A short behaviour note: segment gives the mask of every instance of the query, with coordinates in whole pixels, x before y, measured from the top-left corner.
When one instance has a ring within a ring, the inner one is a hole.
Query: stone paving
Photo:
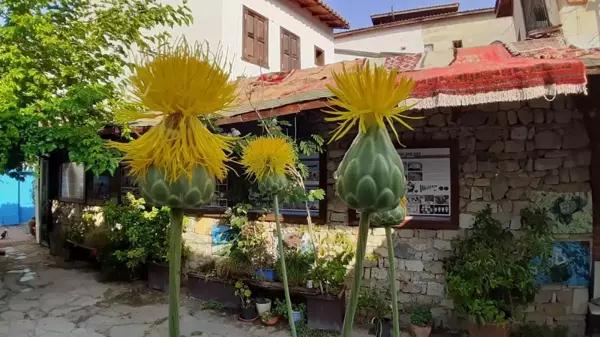
[[[168,324],[167,320],[168,308],[166,294],[148,290],[143,283],[124,284],[112,283],[101,283],[96,280],[96,273],[83,267],[77,268],[77,263],[65,262],[61,259],[50,256],[47,249],[30,241],[6,248],[8,256],[0,258],[0,337],[168,337]],[[220,337],[286,337],[291,335],[284,327],[265,327],[258,323],[250,325],[238,322],[233,314],[202,310],[199,302],[188,298],[183,289],[181,313],[181,334],[186,337],[197,336]],[[367,337],[366,331],[357,331],[355,337]]]

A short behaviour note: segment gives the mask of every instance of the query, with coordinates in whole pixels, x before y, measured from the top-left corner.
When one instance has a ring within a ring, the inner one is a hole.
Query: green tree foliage
[[[113,120],[113,112],[124,106],[122,80],[132,60],[130,48],[145,50],[164,41],[168,36],[165,28],[190,23],[192,19],[185,0],[177,7],[160,4],[158,0],[1,0],[0,5],[0,171],[21,170],[25,164],[56,149],[67,149],[71,161],[82,163],[96,174],[108,171],[112,172],[118,166],[117,153],[104,147],[104,142],[97,135],[98,131]]]

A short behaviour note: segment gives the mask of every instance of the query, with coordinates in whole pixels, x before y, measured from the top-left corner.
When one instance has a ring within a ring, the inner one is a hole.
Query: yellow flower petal
[[[345,67],[342,72],[332,74],[337,87],[328,86],[328,88],[335,97],[329,100],[329,105],[339,107],[345,111],[325,111],[335,117],[326,118],[327,121],[338,122],[339,126],[334,131],[330,142],[341,139],[358,121],[360,132],[366,132],[368,128],[372,126],[385,127],[386,121],[392,129],[397,136],[396,130],[392,127],[394,121],[398,121],[406,127],[411,128],[402,119],[406,118],[411,119],[420,118],[403,115],[408,110],[413,106],[398,106],[402,101],[407,100],[414,85],[412,80],[403,76],[397,84],[397,71],[393,70],[389,72],[382,66],[371,66],[367,63],[363,67],[357,66],[354,70],[348,71]]]
[[[284,175],[288,169],[293,165],[295,156],[292,145],[286,139],[278,137],[260,137],[249,142],[244,148],[241,162],[246,168],[246,173],[251,176],[260,181],[271,175]]]

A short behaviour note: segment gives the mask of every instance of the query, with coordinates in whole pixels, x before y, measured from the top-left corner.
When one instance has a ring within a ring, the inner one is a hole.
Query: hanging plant
[[[130,172],[136,179],[147,202],[156,206],[168,206],[172,209],[169,257],[169,337],[179,337],[179,303],[181,263],[181,246],[183,210],[207,204],[215,195],[216,180],[222,180],[226,177],[228,156],[231,151],[234,138],[213,134],[201,120],[213,116],[230,106],[236,97],[236,82],[229,82],[230,72],[223,67],[228,62],[218,53],[214,54],[203,44],[190,45],[183,39],[172,45],[163,45],[153,54],[142,58],[129,81],[135,101],[127,106],[137,108],[118,112],[117,120],[122,123],[143,118],[162,118],[160,122],[141,137],[128,143],[111,142],[110,146],[125,152],[123,159],[130,167]]]
[[[336,87],[328,86],[335,98],[329,100],[330,105],[342,109],[326,112],[334,116],[325,119],[329,121],[338,122],[339,126],[334,130],[331,141],[339,140],[358,124],[359,131],[335,173],[337,193],[348,207],[361,212],[353,287],[344,320],[343,337],[349,337],[351,333],[363,271],[362,264],[365,257],[366,244],[370,220],[374,213],[391,211],[398,206],[405,194],[406,184],[403,165],[386,128],[386,122],[398,139],[398,136],[393,123],[398,122],[412,131],[412,129],[403,119],[420,119],[403,114],[411,107],[398,105],[408,98],[414,85],[413,81],[405,77],[399,78],[396,70],[388,71],[382,66],[371,66],[367,63],[362,67],[358,66],[349,72],[345,67],[342,72],[333,75]],[[394,337],[399,336],[398,322],[394,322]]]

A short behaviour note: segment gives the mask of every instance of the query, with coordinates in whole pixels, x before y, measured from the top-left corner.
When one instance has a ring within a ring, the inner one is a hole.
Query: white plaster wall
[[[358,59],[366,58],[364,57],[352,55],[342,54],[336,53],[335,56],[335,62],[350,61]]]
[[[524,18],[524,14],[521,0],[514,0],[513,7],[513,15],[515,27],[515,31],[517,36],[517,39],[521,41],[526,39],[527,35],[525,23]]]
[[[221,39],[222,34],[223,8],[223,1],[230,1],[228,0],[214,0],[210,1],[204,0],[191,0],[186,4],[190,9],[193,16],[193,22],[189,26],[167,27],[160,30],[166,30],[175,38],[184,35],[189,43],[206,41],[211,45],[211,50],[216,49]],[[178,6],[182,4],[182,0],[161,0],[161,3],[173,6]]]
[[[568,5],[566,0],[558,0],[560,9],[559,10],[563,33],[568,43],[580,48],[596,48],[600,47],[600,39],[599,35],[600,29],[600,12],[598,9],[594,10],[587,10],[585,5]]]
[[[424,51],[424,45],[422,37],[420,24],[411,25],[388,28],[367,32],[358,32],[352,35],[339,37],[335,38],[335,47],[339,49],[343,49],[367,52],[386,52],[409,53],[419,53]],[[336,55],[336,60],[348,60],[347,55]]]
[[[444,50],[453,49],[453,41],[462,40],[463,46],[465,48],[488,45],[495,41],[510,42],[516,41],[516,34],[514,26],[514,21],[512,17],[496,18],[495,12],[467,15],[448,19],[426,22],[422,24],[423,44],[434,44],[434,50]]]
[[[279,71],[281,63],[280,58],[280,28],[284,28],[300,37],[301,48],[301,68],[315,67],[314,58],[314,52],[315,44],[325,52],[325,64],[334,63],[334,53],[333,30],[315,17],[307,10],[300,7],[297,3],[287,0],[221,0],[223,4],[222,37],[222,42],[224,46],[228,47],[231,55],[235,54],[232,76],[254,76],[270,72]],[[269,68],[262,68],[256,65],[241,60],[243,44],[243,5],[269,19],[268,33],[269,45]]]

